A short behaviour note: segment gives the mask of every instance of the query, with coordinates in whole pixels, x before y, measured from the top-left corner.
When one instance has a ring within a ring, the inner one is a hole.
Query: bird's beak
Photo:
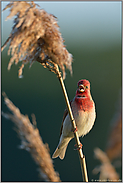
[[[78,90],[80,92],[84,92],[85,90],[85,86],[81,84],[80,83]]]

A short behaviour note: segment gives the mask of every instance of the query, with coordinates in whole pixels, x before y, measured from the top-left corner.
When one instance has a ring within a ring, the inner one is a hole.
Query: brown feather
[[[69,110],[65,109],[63,117],[62,123],[60,131],[60,135],[61,137],[63,127],[63,123],[68,113],[68,111]]]
[[[68,110],[66,108],[63,115],[62,123],[60,131],[60,135],[61,137],[63,126],[63,124],[65,119],[68,114]],[[71,104],[73,100],[71,101],[70,102],[70,107],[71,105]]]

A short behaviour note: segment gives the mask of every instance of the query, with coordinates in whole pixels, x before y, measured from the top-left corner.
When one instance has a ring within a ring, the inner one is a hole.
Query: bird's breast
[[[92,100],[88,97],[76,97],[75,100],[75,102],[77,105],[78,110],[89,111],[93,108],[94,104],[93,100]]]
[[[74,117],[78,130],[78,134],[79,136],[83,136],[88,133],[91,129],[94,123],[95,119],[95,107],[93,102],[93,100],[91,104],[88,104],[87,101],[81,101],[80,105],[77,105],[79,104],[75,101],[73,102],[75,102],[73,106],[72,105],[72,109]]]
[[[95,119],[95,108],[94,103],[88,105],[86,102],[85,100],[85,102],[81,101],[81,103],[79,100],[79,103],[74,99],[72,103],[71,104],[73,115],[73,116],[75,120],[75,122],[77,126],[78,132],[77,130],[79,137],[82,136],[86,135],[91,129],[94,123]],[[62,133],[64,137],[69,137],[73,138],[74,136],[74,135],[72,131],[72,126],[69,116],[69,114],[68,114],[65,119],[63,125]]]

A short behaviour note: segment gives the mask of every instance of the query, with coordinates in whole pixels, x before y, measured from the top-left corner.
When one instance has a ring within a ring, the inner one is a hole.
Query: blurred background
[[[86,157],[86,159],[89,181],[98,180],[99,174],[96,175],[92,174],[92,170],[101,163],[94,157],[94,148],[98,147],[105,151],[110,129],[110,125],[116,109],[117,99],[118,101],[121,90],[121,2],[54,2],[43,2],[38,1],[37,4],[49,13],[53,14],[58,18],[58,22],[62,35],[65,40],[65,44],[68,50],[73,56],[73,75],[72,78],[68,70],[66,70],[67,75],[65,81],[65,83],[68,94],[70,100],[74,97],[78,80],[83,79],[88,79],[91,84],[91,90],[92,96],[95,102],[97,117],[93,129],[84,137],[80,139],[83,145],[83,151]],[[10,71],[7,70],[7,66],[11,57],[7,55],[8,45],[1,54],[1,81],[2,79],[1,91],[4,91],[12,102],[18,107],[23,114],[27,114],[31,120],[31,114],[34,113],[37,121],[37,126],[44,143],[49,143],[50,153],[52,155],[59,141],[59,133],[61,125],[63,113],[66,106],[65,103],[60,85],[56,75],[43,68],[39,63],[34,63],[29,70],[29,65],[24,66],[23,78],[18,78],[18,70],[20,65],[13,65]],[[13,130],[14,126],[12,122],[2,118],[2,181],[41,181],[38,175],[37,166],[27,151],[18,149],[20,142],[17,133]],[[69,144],[64,161],[58,158],[53,160],[54,164],[55,170],[59,172],[62,181],[82,181],[80,165],[78,155],[74,148],[75,140],[73,139]],[[5,19],[9,13],[9,9],[1,13],[1,27],[2,45],[9,36],[13,23],[13,19],[5,21]],[[2,110],[5,112],[9,112],[5,105],[2,98]],[[116,169],[121,180],[121,167],[117,167]],[[2,1],[1,6],[2,10],[6,6],[7,2]]]

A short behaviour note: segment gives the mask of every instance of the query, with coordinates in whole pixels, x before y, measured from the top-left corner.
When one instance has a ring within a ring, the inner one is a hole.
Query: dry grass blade
[[[48,150],[47,145],[44,144],[39,134],[39,130],[33,125],[34,124],[36,124],[35,118],[33,115],[33,124],[29,120],[28,116],[23,115],[17,107],[9,100],[5,94],[4,95],[4,99],[5,103],[9,109],[12,113],[13,114],[9,114],[2,112],[2,115],[6,118],[12,120],[14,123],[17,129],[17,131],[21,140],[21,143],[20,148],[23,149],[27,150],[32,156],[35,161],[39,167],[39,171],[41,176],[43,177],[45,181],[57,182],[61,181],[57,172],[56,173],[53,166],[53,162],[51,158]]]
[[[22,61],[22,64],[30,63],[31,64],[36,61],[37,61],[37,58],[42,63],[47,58],[51,60],[53,62],[59,65],[63,72],[63,79],[65,79],[65,65],[70,71],[72,75],[72,55],[68,52],[66,48],[65,49],[64,41],[59,30],[59,27],[57,23],[57,19],[54,15],[50,14],[48,14],[45,10],[36,8],[36,4],[34,2],[18,1],[14,1],[10,3],[3,9],[11,8],[10,9],[10,13],[8,17],[6,18],[10,18],[14,16],[15,16],[14,23],[11,33],[9,37],[3,46],[2,51],[10,40],[10,43],[8,53],[9,54],[11,53],[12,57],[9,62],[8,69],[10,69],[14,61],[15,61],[16,65],[19,61]],[[19,73],[20,74],[22,74],[22,68],[21,66]]]

